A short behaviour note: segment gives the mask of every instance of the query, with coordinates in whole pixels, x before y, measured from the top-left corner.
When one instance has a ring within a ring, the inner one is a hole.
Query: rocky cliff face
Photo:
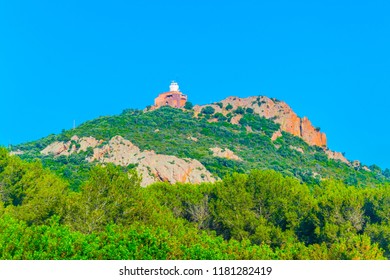
[[[214,108],[215,112],[219,112],[225,115],[239,107],[253,109],[254,113],[259,115],[268,119],[272,119],[281,126],[281,130],[288,132],[296,136],[300,137],[310,145],[314,145],[322,147],[326,147],[326,135],[317,130],[306,117],[300,119],[295,112],[284,102],[269,98],[265,96],[255,96],[253,97],[243,98],[233,97],[229,97],[221,101],[222,105],[222,109],[218,104],[212,104],[200,106],[194,106],[195,115],[199,114],[203,107],[210,106]],[[230,104],[233,108],[226,111],[226,107]],[[237,123],[237,117],[232,119],[232,122]]]
[[[58,141],[54,142],[41,151],[41,154],[45,155],[49,155],[50,154],[56,156],[60,156],[62,155],[67,156],[71,154],[76,152],[78,153],[84,151],[85,153],[89,147],[94,148],[99,145],[104,141],[101,140],[99,141],[92,137],[84,137],[80,138],[77,136],[73,136],[70,141],[64,142],[62,142]]]
[[[307,117],[303,117],[300,121],[300,130],[301,128],[300,137],[305,141],[311,145],[314,145],[322,147],[326,147],[326,137],[325,133],[323,133],[319,132],[319,129],[314,128],[310,121]]]
[[[131,164],[137,165],[136,170],[142,177],[141,185],[146,186],[159,181],[173,183],[179,182],[188,183],[216,182],[216,180],[208,170],[198,161],[194,159],[183,159],[173,156],[157,154],[153,151],[142,151],[136,146],[129,141],[120,136],[113,137],[108,143],[104,145],[102,140],[97,140],[92,137],[87,137],[79,138],[75,135],[70,142],[54,142],[40,152],[45,155],[65,156],[87,150],[89,148],[93,148],[93,155],[85,159],[90,162],[111,163],[116,165],[127,166]]]

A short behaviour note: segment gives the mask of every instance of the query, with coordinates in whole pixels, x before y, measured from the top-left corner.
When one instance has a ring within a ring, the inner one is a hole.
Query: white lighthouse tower
[[[179,87],[177,82],[173,81],[172,81],[169,87],[171,92],[173,92],[171,91],[177,92],[179,91]]]

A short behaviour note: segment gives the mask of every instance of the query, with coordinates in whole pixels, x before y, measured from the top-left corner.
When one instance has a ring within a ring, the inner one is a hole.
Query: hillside
[[[84,123],[76,128],[32,142],[20,145],[13,148],[21,158],[28,160],[41,159],[44,165],[55,171],[64,178],[72,179],[73,188],[77,188],[91,166],[97,163],[113,163],[131,169],[136,169],[143,179],[142,185],[145,186],[157,181],[198,183],[205,182],[214,182],[233,172],[246,173],[253,169],[273,169],[285,175],[298,178],[302,182],[316,184],[325,179],[339,179],[348,185],[361,186],[371,186],[389,181],[389,172],[380,170],[377,166],[367,167],[356,161],[351,162],[340,153],[331,151],[326,146],[326,135],[313,126],[306,117],[300,119],[286,103],[263,96],[245,98],[231,97],[213,104],[183,108],[174,108],[167,106],[142,111],[129,109],[119,115],[101,117]]]
[[[382,171],[378,166],[365,166],[326,148],[326,135],[313,126],[307,118],[299,118],[285,102],[263,97],[236,98],[231,97],[214,104],[193,107],[187,102],[183,109],[166,106],[150,107],[142,111],[129,109],[119,115],[102,117],[86,122],[79,127],[14,147],[12,153],[0,147],[0,255],[1,259],[236,259],[390,259],[390,191],[389,170]]]

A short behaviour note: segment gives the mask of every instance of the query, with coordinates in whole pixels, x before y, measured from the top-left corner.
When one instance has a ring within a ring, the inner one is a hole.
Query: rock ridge
[[[233,111],[240,107],[244,109],[251,108],[254,113],[266,118],[271,119],[280,125],[281,130],[292,134],[301,138],[310,145],[314,145],[322,147],[326,147],[327,141],[325,133],[320,132],[318,128],[315,128],[307,117],[300,118],[291,108],[291,107],[284,102],[273,98],[269,98],[265,96],[255,96],[244,98],[242,98],[231,96],[217,103],[202,105],[203,106],[195,105],[194,107],[195,117],[199,114],[204,107],[209,106],[213,107],[216,113],[221,113],[226,116],[228,113]],[[232,120],[232,123],[237,124],[239,117],[235,116]],[[227,106],[230,104],[231,109],[227,110]]]
[[[85,158],[89,162],[112,163],[116,165],[127,166],[131,164],[136,166],[136,170],[141,177],[141,186],[146,186],[156,182],[168,182],[173,184],[177,182],[198,184],[204,182],[214,182],[219,178],[215,178],[198,160],[186,158],[182,159],[175,156],[158,154],[153,151],[142,151],[136,146],[128,140],[118,135],[110,139],[108,143],[103,145],[104,141],[96,139],[92,137],[81,137],[73,136],[70,141],[65,142],[55,141],[40,152],[44,155],[68,156],[74,153],[78,153],[85,151],[89,148],[93,148],[93,155]]]

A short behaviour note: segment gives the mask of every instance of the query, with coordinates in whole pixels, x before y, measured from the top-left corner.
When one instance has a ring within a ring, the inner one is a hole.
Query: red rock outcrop
[[[239,124],[240,121],[242,117],[242,115],[237,115],[232,117],[230,122],[233,124]]]
[[[326,148],[325,153],[328,157],[328,158],[336,160],[338,160],[345,163],[349,165],[351,164],[350,161],[347,160],[341,152],[335,152],[327,149]]]
[[[292,150],[298,151],[299,152],[303,154],[304,152],[302,148],[300,147],[296,147],[291,145],[288,147]]]
[[[15,151],[10,151],[10,153],[8,154],[13,155],[21,155],[25,153],[19,149]]]
[[[70,141],[65,143],[63,142],[55,141],[57,142],[54,142],[41,151],[41,154],[46,155],[47,155],[51,154],[55,156],[68,155],[70,154],[70,150],[69,152],[71,142]]]
[[[272,141],[274,141],[280,137],[282,137],[282,135],[281,130],[278,130],[274,132],[271,138]]]
[[[227,148],[221,149],[223,148],[218,147],[210,148],[210,149],[213,153],[214,158],[215,157],[218,157],[225,158],[233,160],[242,161],[242,159],[235,154],[234,153],[234,152]]]
[[[303,140],[312,145],[321,146],[323,147],[326,146],[326,135],[315,128],[313,126],[310,121],[307,117],[305,117],[301,119],[300,128],[301,126],[301,131],[300,136]]]
[[[64,142],[58,141],[54,142],[41,151],[41,154],[46,155],[54,155],[55,157],[62,156],[68,156],[73,153],[77,152],[78,153],[82,151],[86,151],[88,147],[94,148],[103,142],[102,141],[102,140],[99,141],[92,137],[84,137],[80,138],[76,135],[71,138],[71,141]],[[79,147],[78,149],[76,146],[77,144]]]
[[[137,168],[138,173],[142,175],[142,180],[141,185],[144,186],[160,181],[172,183],[180,182],[185,183],[192,183],[196,184],[204,182],[215,182],[216,180],[206,168],[198,161],[194,159],[183,159],[173,156],[157,154],[153,151],[146,151],[141,154],[143,158],[140,158],[138,167]]]
[[[90,162],[97,161],[101,163],[112,163],[116,165],[127,166],[131,164],[137,165],[136,170],[142,176],[141,185],[146,186],[159,181],[165,181],[170,183],[174,183],[178,182],[187,183],[215,182],[218,178],[214,178],[210,172],[197,160],[188,158],[182,159],[174,156],[157,154],[153,151],[142,151],[132,143],[120,136],[115,136],[106,144],[102,146],[103,140],[99,141],[92,137],[87,137],[79,138],[75,135],[69,142],[54,142],[40,152],[46,155],[52,154],[53,156],[68,155],[82,151],[86,151],[89,147],[93,148],[93,155],[85,159]],[[77,149],[73,142],[79,144]]]
[[[310,145],[315,145],[323,147],[326,147],[326,135],[317,130],[306,117],[301,119],[297,115],[286,103],[278,100],[269,98],[265,96],[256,96],[252,97],[244,98],[233,97],[229,97],[219,102],[222,104],[222,108],[217,104],[210,104],[199,106],[198,105],[194,106],[195,116],[197,116],[205,106],[210,106],[214,108],[216,113],[219,112],[226,115],[239,107],[253,109],[254,113],[266,118],[274,120],[276,123],[280,124],[281,130],[288,132],[296,136],[300,137]],[[232,108],[228,110],[225,108],[230,104]]]

